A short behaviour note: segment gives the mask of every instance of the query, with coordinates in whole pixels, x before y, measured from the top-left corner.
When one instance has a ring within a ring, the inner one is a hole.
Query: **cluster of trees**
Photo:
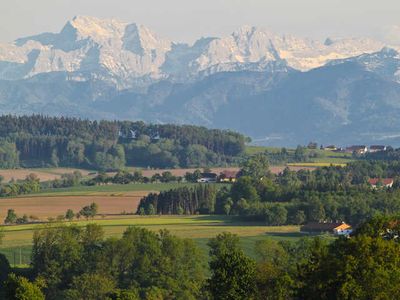
[[[194,191],[197,189],[178,189],[166,192],[159,195],[150,195],[142,200],[139,213],[146,213],[150,211],[161,214],[176,214],[183,213],[187,214],[206,213],[238,215],[246,219],[265,221],[269,225],[302,224],[309,221],[346,221],[353,225],[357,225],[373,216],[383,213],[391,214],[400,212],[400,182],[398,178],[400,171],[400,166],[399,162],[359,161],[352,163],[345,167],[325,167],[314,170],[303,170],[296,172],[286,169],[281,174],[275,175],[269,171],[268,157],[259,153],[244,163],[240,172],[241,177],[234,183],[230,189],[224,188],[205,195]],[[387,189],[372,189],[368,182],[368,178],[376,178],[395,177],[395,182],[393,188]],[[213,187],[202,187],[210,189]]]
[[[8,183],[2,183],[2,178],[0,178],[0,197],[7,197],[33,193],[40,191],[41,186],[40,185],[40,181],[36,174],[31,174],[27,176],[25,180],[19,181],[12,181]]]
[[[136,170],[132,173],[125,170],[121,170],[117,172],[114,176],[109,176],[105,173],[101,172],[96,176],[92,179],[86,181],[82,181],[81,184],[88,185],[115,184],[143,183],[150,183],[159,182],[163,183],[174,182],[181,182],[185,181],[187,182],[196,183],[198,179],[202,178],[202,172],[199,168],[192,172],[186,172],[184,176],[175,176],[171,171],[165,171],[161,173],[156,173],[150,177],[143,176],[142,172],[140,170]],[[211,173],[211,169],[205,167],[203,170],[204,173]]]
[[[244,150],[246,138],[238,133],[222,130],[210,130],[202,127],[190,126],[162,125],[148,125],[142,122],[100,121],[92,121],[73,118],[60,118],[35,115],[31,116],[0,116],[0,168],[59,166],[89,168],[103,170],[115,170],[122,169],[125,165],[163,168],[180,166],[184,167],[227,164],[235,162]]]
[[[311,150],[307,147],[299,146],[294,150],[289,150],[283,147],[277,151],[271,150],[267,150],[263,153],[267,158],[271,165],[283,165],[287,163],[309,162],[316,158],[320,156],[317,151]]]
[[[56,179],[44,182],[40,182],[40,180],[36,174],[32,173],[27,176],[24,180],[17,180],[19,181],[12,180],[7,183],[3,183],[3,179],[0,175],[0,197],[11,197],[25,194],[29,194],[38,192],[43,189],[56,188],[63,188],[75,186],[85,183],[88,184],[83,179],[82,175],[79,171],[75,171],[72,173],[62,174],[60,179]]]
[[[62,174],[60,179],[55,179],[51,181],[47,182],[43,182],[42,187],[43,188],[64,188],[76,186],[81,184],[82,182],[83,177],[81,172],[79,171],[73,171],[75,172]]]
[[[51,222],[56,221],[62,221],[66,220],[71,221],[75,218],[79,219],[82,217],[87,218],[85,219],[93,218],[97,215],[99,207],[97,203],[94,202],[89,205],[85,206],[78,212],[74,213],[72,209],[68,209],[64,215],[60,215],[56,218],[50,217],[47,220]],[[8,209],[6,217],[4,220],[4,224],[10,225],[17,224],[25,224],[31,222],[39,222],[39,217],[32,215],[28,216],[26,213],[22,217],[18,216],[14,209]]]
[[[16,213],[14,209],[8,209],[6,217],[4,220],[4,223],[7,224],[25,224],[29,222],[29,217],[25,214],[21,217],[19,217]]]
[[[156,193],[152,193],[141,199],[140,203],[138,207],[137,213],[141,215],[166,214],[176,214],[180,215],[185,214],[213,214],[215,211],[215,207],[217,191],[215,186],[207,184],[208,185],[202,185],[200,184],[192,187],[181,187],[162,192],[158,194]]]
[[[76,216],[79,218],[81,216],[85,217],[86,219],[93,218],[97,215],[98,211],[98,207],[97,203],[94,202],[87,206],[85,206],[83,207]],[[71,211],[67,211],[66,216],[67,217],[71,218],[72,214],[71,215]]]
[[[97,225],[92,224],[83,229],[74,225],[68,226],[52,226],[36,231],[34,235],[32,255],[32,269],[31,284],[39,288],[43,298],[5,298],[9,299],[45,299],[80,299],[91,300],[116,299],[198,299],[201,293],[205,275],[204,268],[204,258],[192,240],[176,238],[166,231],[155,233],[141,228],[133,227],[126,230],[121,238],[105,239],[103,229]],[[43,285],[36,283],[38,279],[43,281]],[[9,289],[6,282],[5,292]]]
[[[361,225],[351,238],[339,238],[332,241],[320,238],[303,238],[296,241],[278,241],[269,238],[255,242],[254,258],[250,258],[241,248],[239,237],[230,233],[223,233],[209,240],[209,263],[207,268],[205,264],[206,258],[192,240],[178,238],[163,230],[157,233],[136,227],[128,228],[121,238],[106,239],[100,226],[92,224],[82,228],[74,226],[54,226],[35,231],[32,258],[31,276],[13,274],[6,258],[0,254],[0,275],[4,281],[1,291],[4,299],[83,299],[87,300],[164,299],[254,300],[263,299],[393,299],[400,298],[400,245],[398,236],[400,232],[400,217],[377,217]]]
[[[180,176],[175,176],[169,171],[165,171],[160,174],[156,173],[150,177],[143,176],[141,171],[137,170],[132,173],[125,170],[120,170],[113,176],[109,176],[105,173],[101,172],[93,178],[89,180],[81,182],[82,184],[87,185],[115,184],[145,183],[149,183],[160,182],[164,183],[173,182],[181,182],[184,178]]]

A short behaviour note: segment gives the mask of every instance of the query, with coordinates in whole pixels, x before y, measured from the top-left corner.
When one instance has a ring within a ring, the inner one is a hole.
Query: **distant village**
[[[390,149],[394,149],[390,146],[380,145],[370,145],[369,147],[365,145],[354,145],[343,148],[344,147],[338,147],[334,145],[330,145],[326,146],[321,145],[320,148],[322,150],[337,152],[345,153],[356,154],[360,155],[368,153],[374,153],[379,152],[386,151]],[[312,142],[308,144],[307,148],[312,149],[317,149],[319,144]]]
[[[353,155],[363,155],[367,153],[374,153],[388,151],[394,148],[390,146],[380,145],[370,145],[369,147],[365,145],[354,145],[343,148],[332,145],[325,146],[325,148],[322,144],[319,148],[321,150],[352,154]],[[202,183],[234,183],[239,176],[239,171],[225,170],[219,174],[210,172],[201,173],[201,175],[197,182]],[[369,185],[374,189],[383,187],[384,188],[390,188],[393,186],[394,180],[393,178],[370,178],[368,181]],[[318,144],[314,142],[310,142],[307,146],[308,149],[314,150],[318,149]]]

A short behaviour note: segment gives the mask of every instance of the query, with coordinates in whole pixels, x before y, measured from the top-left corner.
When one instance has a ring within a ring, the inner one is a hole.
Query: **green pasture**
[[[309,162],[317,164],[320,163],[324,165],[322,166],[333,164],[346,164],[350,162],[355,161],[351,154],[347,153],[336,152],[324,150],[316,149],[310,150],[312,149],[306,149],[306,151],[311,152],[317,153],[317,157],[313,159]],[[282,148],[278,147],[274,147],[252,146],[247,146],[245,153],[248,155],[253,155],[259,153],[263,153],[266,151],[273,153],[279,152]],[[295,151],[295,149],[291,149],[287,148],[286,150],[290,153]],[[320,165],[314,165],[318,167]]]
[[[273,152],[278,152],[282,149],[280,147],[276,147],[258,146],[246,146],[245,153],[247,155],[252,155],[260,153],[263,153],[268,150],[268,152],[275,153]],[[290,150],[289,148],[288,150]]]
[[[125,230],[130,226],[140,226],[155,231],[166,229],[176,236],[194,239],[205,254],[209,251],[207,245],[209,239],[223,232],[230,232],[236,234],[240,237],[242,247],[248,255],[254,256],[254,246],[256,241],[270,238],[278,240],[290,240],[294,241],[307,235],[300,232],[300,226],[265,226],[259,222],[242,222],[237,217],[223,216],[218,216],[201,215],[197,216],[123,216],[113,219],[72,222],[78,226],[84,226],[90,223],[95,223],[102,226],[106,237],[120,237]],[[7,226],[4,229],[5,236],[2,244],[0,248],[0,252],[5,254],[11,263],[22,264],[27,264],[30,260],[30,254],[34,230],[42,228],[48,225],[34,224],[27,225]],[[58,226],[60,223],[54,223],[53,226]]]

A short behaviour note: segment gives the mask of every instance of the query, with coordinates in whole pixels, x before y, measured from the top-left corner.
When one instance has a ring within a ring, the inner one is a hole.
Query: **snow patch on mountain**
[[[158,35],[143,25],[131,24],[114,19],[101,19],[85,16],[78,16],[69,21],[59,33],[45,33],[20,39],[11,44],[0,44],[0,79],[11,80],[29,78],[39,74],[54,72],[79,73],[80,80],[98,78],[113,84],[119,89],[129,88],[140,82],[144,83],[167,78],[179,81],[196,77],[203,74],[211,74],[223,71],[264,70],[274,64],[304,71],[320,67],[333,60],[344,59],[378,51],[385,45],[380,42],[368,39],[327,39],[324,43],[317,41],[286,35],[278,35],[266,30],[250,26],[243,26],[227,37],[217,38],[201,38],[192,45],[173,42]],[[77,75],[71,74],[72,79]]]

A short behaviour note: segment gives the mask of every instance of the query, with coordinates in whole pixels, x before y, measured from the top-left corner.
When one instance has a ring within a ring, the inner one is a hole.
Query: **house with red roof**
[[[391,178],[370,178],[368,181],[368,182],[374,189],[379,188],[390,188],[393,186],[394,180]]]

